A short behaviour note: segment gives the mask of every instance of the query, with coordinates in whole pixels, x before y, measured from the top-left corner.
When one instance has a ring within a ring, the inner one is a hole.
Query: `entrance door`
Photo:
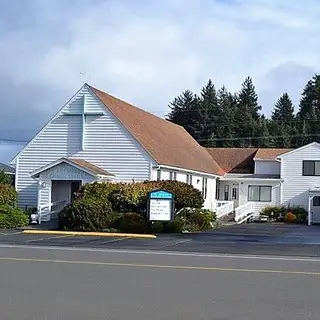
[[[51,202],[54,203],[58,202],[59,204],[55,205],[52,207],[52,211],[58,211],[61,209],[67,204],[71,203],[72,200],[74,196],[75,192],[78,192],[81,186],[81,181],[56,180],[52,180],[51,198]],[[54,213],[51,217],[53,219],[57,219],[58,217],[58,213]]]
[[[312,200],[311,213],[312,211],[312,223],[319,224],[320,222],[320,196],[314,196]]]
[[[239,203],[239,185],[237,184],[233,184],[232,187],[232,198],[231,198],[234,202],[234,207],[238,207]]]

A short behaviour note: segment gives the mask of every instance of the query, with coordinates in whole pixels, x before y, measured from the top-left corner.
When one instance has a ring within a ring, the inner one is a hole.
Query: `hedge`
[[[23,211],[17,208],[14,208],[8,205],[0,205],[0,228],[5,229],[9,229],[13,228],[22,227],[28,225],[29,221],[28,215]]]
[[[4,170],[0,170],[0,184],[7,184],[11,185],[13,181],[11,176],[4,172]]]
[[[59,222],[61,229],[65,230],[102,232],[107,230],[111,228],[117,216],[113,212],[110,204],[106,201],[102,201],[91,199],[79,199],[74,201],[70,204],[65,207],[60,213]]]
[[[260,213],[263,215],[267,215],[271,221],[283,221],[301,224],[303,224],[307,223],[307,218],[308,214],[307,210],[302,207],[298,206],[286,207],[273,206],[270,206],[263,208]],[[292,213],[295,217],[295,220],[290,214],[288,220],[286,217],[288,213]]]
[[[134,212],[144,214],[146,214],[147,202],[147,196],[150,191],[158,189],[163,189],[173,193],[175,196],[175,208],[178,210],[186,207],[201,208],[204,202],[201,192],[190,185],[182,182],[174,181],[145,181],[147,182],[131,183],[94,183],[83,186],[77,196],[78,199],[88,199],[92,198],[110,202],[114,211],[123,213],[128,212]]]
[[[14,187],[8,184],[0,184],[0,205],[8,205],[12,207],[13,207],[16,205],[17,197],[17,193]]]

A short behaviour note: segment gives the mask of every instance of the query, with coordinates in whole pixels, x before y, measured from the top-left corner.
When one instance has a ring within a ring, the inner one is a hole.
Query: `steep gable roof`
[[[219,175],[223,174],[223,171],[216,162],[210,155],[207,150],[199,145],[184,128],[167,121],[108,94],[93,87],[89,86],[91,90],[142,146],[147,152],[158,164],[181,168],[212,174]]]
[[[254,173],[254,163],[253,159],[258,149],[256,148],[206,148],[212,157],[219,165],[225,172],[232,173]]]

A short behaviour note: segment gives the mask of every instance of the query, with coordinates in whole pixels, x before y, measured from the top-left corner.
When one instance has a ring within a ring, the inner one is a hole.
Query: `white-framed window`
[[[248,188],[248,201],[263,202],[271,202],[272,198],[272,187],[270,186],[263,186],[253,185],[249,185]]]
[[[177,178],[177,172],[173,171],[170,171],[169,174],[169,180],[176,180]]]
[[[313,199],[313,206],[320,206],[320,196],[314,196]]]
[[[203,177],[202,188],[202,193],[205,200],[207,197],[207,177]]]
[[[161,179],[161,170],[159,169],[157,169],[157,181],[160,181]]]
[[[191,174],[187,174],[186,179],[186,183],[190,185],[192,185],[192,175]]]
[[[229,185],[225,185],[224,188],[224,200],[227,201],[229,200]]]
[[[308,160],[303,160],[303,166],[302,175],[305,176],[320,176],[320,161]]]

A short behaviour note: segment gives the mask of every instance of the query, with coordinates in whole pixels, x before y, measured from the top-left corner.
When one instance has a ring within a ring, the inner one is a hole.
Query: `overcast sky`
[[[185,89],[199,90],[210,77],[217,86],[225,84],[230,91],[237,91],[246,76],[252,76],[265,112],[269,113],[274,103],[282,92],[288,91],[297,105],[303,85],[320,69],[320,19],[320,4],[318,0],[153,0],[1,0],[0,23],[0,105],[1,109],[0,126],[0,139],[29,140],[81,85],[86,82],[161,116],[166,115],[168,102]],[[0,161],[9,161],[13,154],[21,148],[21,144],[15,145],[2,141],[0,145]]]

